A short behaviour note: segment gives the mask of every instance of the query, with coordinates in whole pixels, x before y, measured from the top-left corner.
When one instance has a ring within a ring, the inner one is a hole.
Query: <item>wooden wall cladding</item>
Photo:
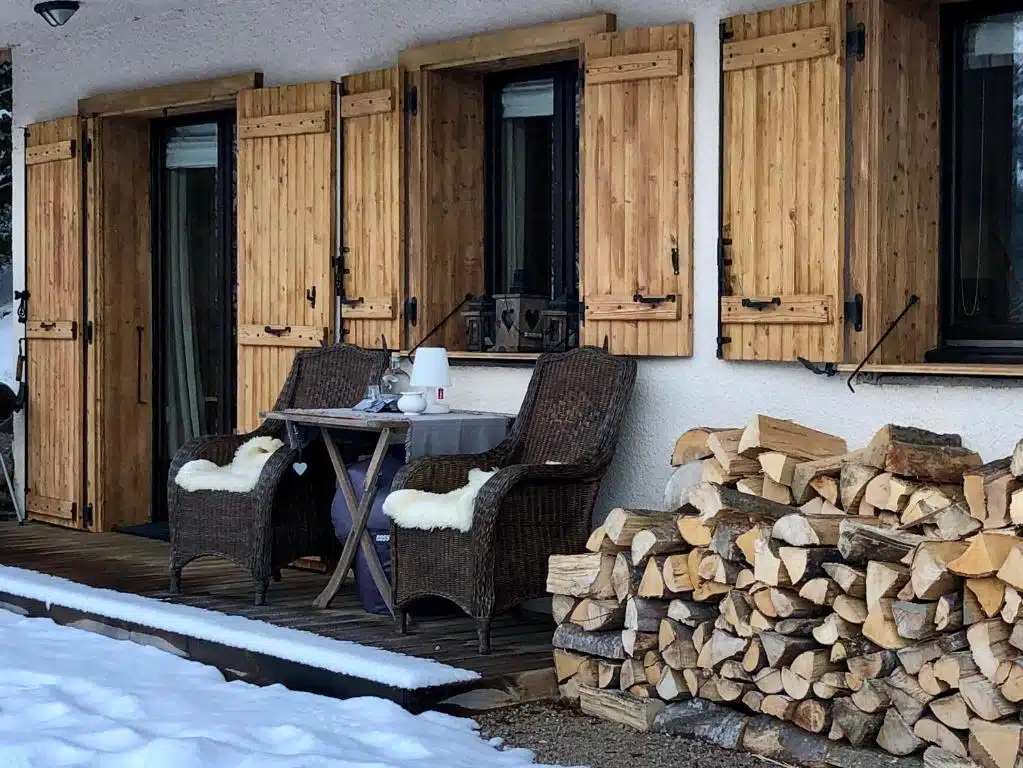
[[[346,341],[365,347],[399,349],[403,342],[403,315],[399,310],[404,301],[405,218],[404,214],[405,120],[396,95],[404,92],[404,72],[399,67],[347,76],[343,80],[343,95],[341,99],[343,184],[342,198],[344,253],[344,302],[341,314]]]
[[[335,193],[334,189],[336,130],[335,84],[329,82],[241,91],[237,104],[239,125],[303,125],[303,131],[280,132],[258,130],[248,138],[238,137],[238,328],[324,328],[322,343],[328,343],[333,314],[333,286],[331,264],[335,251]],[[282,337],[279,344],[259,336],[238,335],[238,429],[249,430],[260,424],[259,412],[272,408],[290,368],[297,348],[292,339]],[[305,130],[308,114],[327,114],[323,131]]]
[[[586,309],[582,343],[602,346],[606,337],[611,353],[651,356],[687,356],[692,354],[692,146],[692,80],[693,32],[690,24],[627,30],[588,38],[583,46],[586,71],[581,127],[580,167],[581,185],[581,284]]]
[[[839,0],[818,1],[729,18],[723,24],[722,228],[723,254],[722,336],[730,340],[721,347],[725,359],[790,361],[802,357],[815,362],[843,360],[846,158],[845,4]]]
[[[27,509],[30,518],[63,526],[82,527],[85,496],[85,340],[83,334],[56,332],[84,325],[83,167],[81,154],[70,149],[81,145],[82,125],[78,118],[72,117],[28,126],[26,141],[26,242],[26,288],[29,292],[28,317],[30,336],[27,342],[27,374],[28,382],[26,468]]]
[[[867,42],[864,60],[851,60],[850,115],[852,134],[849,271],[848,295],[863,294],[863,330],[857,333],[850,324],[846,330],[847,360],[858,364],[906,306],[911,294],[921,298],[869,360],[875,364],[920,363],[937,342],[939,321],[940,151],[939,9],[935,3],[906,0],[858,0],[852,5],[853,23],[864,23]]]

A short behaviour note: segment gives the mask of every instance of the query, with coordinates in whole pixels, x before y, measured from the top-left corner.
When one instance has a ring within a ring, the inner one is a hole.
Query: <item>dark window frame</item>
[[[1023,361],[1023,324],[962,323],[955,308],[960,298],[957,287],[960,237],[962,225],[958,197],[961,186],[961,173],[959,151],[962,139],[962,127],[959,117],[959,99],[962,88],[962,31],[965,25],[993,15],[1023,11],[1023,0],[988,0],[977,3],[961,3],[942,5],[940,12],[940,151],[941,157],[940,172],[941,210],[940,233],[940,326],[939,347],[927,355],[929,362],[998,363]]]
[[[551,255],[552,277],[548,299],[564,299],[572,307],[578,302],[579,289],[578,260],[578,189],[579,131],[577,109],[581,79],[578,62],[571,61],[549,65],[489,73],[484,79],[484,123],[485,135],[484,182],[485,214],[484,265],[486,294],[493,296],[498,283],[502,212],[501,113],[501,92],[506,85],[536,80],[554,79],[554,94],[552,196],[552,222],[553,246]]]

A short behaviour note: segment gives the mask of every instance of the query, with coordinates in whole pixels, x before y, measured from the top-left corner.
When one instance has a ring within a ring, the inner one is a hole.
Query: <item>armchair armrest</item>
[[[393,480],[391,490],[412,489],[441,493],[445,493],[464,486],[467,482],[468,472],[472,469],[493,470],[497,465],[491,453],[486,454],[425,457],[414,460],[400,469]]]
[[[483,485],[477,496],[475,504],[475,515],[485,515],[489,509],[495,514],[507,494],[520,484],[533,482],[548,483],[568,483],[585,481],[600,476],[600,471],[587,464],[562,464],[524,465],[520,464],[507,467],[500,470]]]
[[[223,466],[230,462],[238,448],[248,439],[251,435],[209,435],[196,438],[188,442],[177,451],[171,462],[169,473],[169,478],[172,482],[181,468],[186,462],[203,459],[211,461],[219,466]]]

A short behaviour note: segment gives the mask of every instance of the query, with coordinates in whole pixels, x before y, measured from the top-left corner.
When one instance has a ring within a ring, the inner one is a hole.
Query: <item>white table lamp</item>
[[[447,389],[451,386],[449,366],[446,349],[434,347],[422,347],[416,351],[410,385],[414,387],[421,387],[425,389],[427,406],[425,413],[447,413],[451,410],[447,400]]]

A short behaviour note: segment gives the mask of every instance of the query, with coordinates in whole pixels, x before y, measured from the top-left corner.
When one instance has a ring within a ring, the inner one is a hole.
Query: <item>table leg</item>
[[[337,481],[352,517],[353,529],[346,541],[339,561],[327,585],[314,602],[314,607],[326,608],[343,585],[344,580],[355,559],[357,545],[361,548],[369,566],[375,584],[393,616],[390,586],[383,568],[366,528],[384,456],[390,442],[391,430],[385,428],[380,433],[368,468],[362,497],[357,499],[343,460],[327,428],[321,428],[321,433],[337,477]]]

